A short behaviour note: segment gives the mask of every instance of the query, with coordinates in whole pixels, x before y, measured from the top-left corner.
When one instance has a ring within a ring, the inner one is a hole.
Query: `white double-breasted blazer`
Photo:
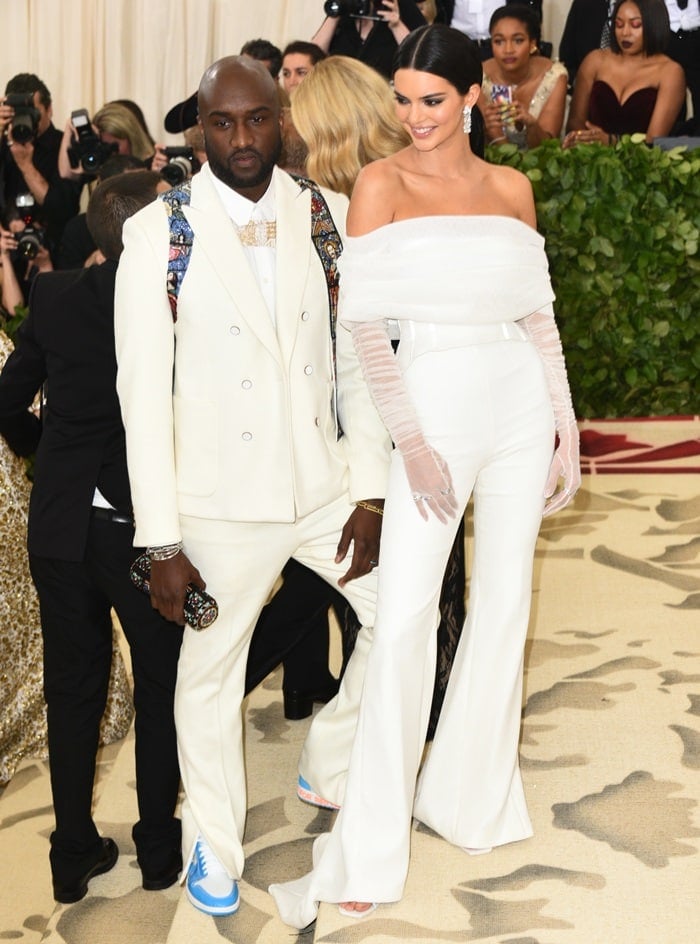
[[[126,222],[123,235],[124,248],[117,275],[115,310],[118,389],[127,440],[127,454],[136,525],[135,545],[160,545],[180,540],[179,515],[243,522],[292,522],[348,492],[351,501],[384,496],[391,442],[366,388],[347,328],[337,328],[336,377],[339,415],[344,435],[337,440],[333,403],[334,377],[326,275],[311,239],[311,197],[287,173],[274,169],[276,217],[276,329],[236,231],[214,187],[208,164],[192,180],[191,204],[183,208],[194,234],[192,254],[180,292],[175,323],[166,294],[169,230],[164,203],[155,201]],[[347,205],[345,197],[323,191],[342,239]]]

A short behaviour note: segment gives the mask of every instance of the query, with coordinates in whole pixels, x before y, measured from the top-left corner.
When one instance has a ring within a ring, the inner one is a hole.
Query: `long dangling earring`
[[[463,109],[463,129],[464,133],[468,135],[471,131],[472,121],[471,114],[472,110],[469,105],[465,105]]]

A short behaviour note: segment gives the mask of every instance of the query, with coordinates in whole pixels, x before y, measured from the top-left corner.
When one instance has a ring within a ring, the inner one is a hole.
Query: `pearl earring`
[[[471,131],[472,121],[471,114],[472,110],[469,105],[465,105],[463,109],[463,130],[465,134],[469,134]]]

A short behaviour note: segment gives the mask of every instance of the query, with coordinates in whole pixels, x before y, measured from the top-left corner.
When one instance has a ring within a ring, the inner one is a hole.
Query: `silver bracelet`
[[[178,541],[177,543],[160,546],[151,546],[147,547],[147,552],[151,561],[161,561],[170,559],[176,556],[183,548],[183,541]]]

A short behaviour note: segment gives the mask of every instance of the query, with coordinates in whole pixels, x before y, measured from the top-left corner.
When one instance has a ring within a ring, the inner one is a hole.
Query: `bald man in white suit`
[[[231,56],[209,67],[199,88],[199,110],[209,161],[192,181],[189,205],[181,208],[193,233],[191,256],[173,315],[166,293],[170,236],[166,204],[160,201],[135,216],[124,229],[124,250],[117,277],[116,318],[119,395],[123,414],[138,544],[148,546],[152,561],[151,600],[162,614],[182,623],[185,585],[205,586],[219,603],[219,619],[202,633],[186,627],[179,667],[175,709],[181,767],[186,795],[183,811],[183,878],[191,904],[210,915],[233,914],[238,908],[246,802],[241,711],[248,645],[258,615],[286,561],[293,556],[342,590],[364,624],[338,696],[323,709],[304,752],[304,773],[320,796],[340,799],[353,733],[374,609],[381,514],[391,443],[363,380],[348,331],[340,328],[333,342],[326,274],[312,237],[312,192],[275,167],[281,140],[278,102],[273,80],[259,63]],[[324,190],[322,195],[342,240],[347,200]]]

